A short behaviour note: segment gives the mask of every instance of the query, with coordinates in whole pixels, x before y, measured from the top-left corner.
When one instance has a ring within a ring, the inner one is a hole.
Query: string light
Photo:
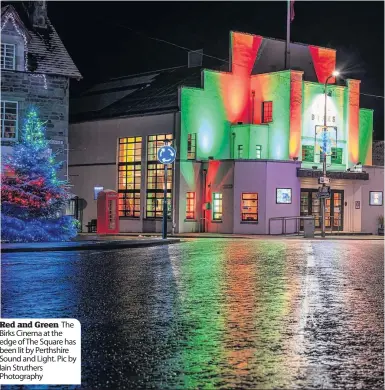
[[[58,180],[56,172],[62,167],[62,162],[56,162],[49,148],[48,142],[45,137],[44,122],[40,121],[39,116],[36,109],[31,109],[27,113],[22,132],[22,141],[14,146],[12,154],[4,157],[4,165],[7,171],[13,175],[2,175],[1,180],[2,186],[1,190],[2,208],[1,212],[2,232],[2,238],[7,241],[16,242],[43,241],[60,241],[69,239],[76,236],[78,223],[72,216],[59,216],[70,196],[68,181]]]
[[[28,43],[26,35],[21,31],[19,29],[15,20],[14,16],[12,12],[7,12],[4,17],[4,22],[1,27],[1,31],[3,30],[9,20],[9,18],[12,22],[13,26],[19,35],[23,37],[24,43],[24,58],[25,56],[24,64],[24,68],[27,73],[28,71]],[[47,83],[46,76],[43,74],[35,74],[31,73],[32,76],[42,78],[43,80],[44,89],[47,89]]]

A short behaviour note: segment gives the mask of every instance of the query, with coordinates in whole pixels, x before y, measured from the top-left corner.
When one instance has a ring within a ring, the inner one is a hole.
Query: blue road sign
[[[172,146],[166,145],[160,148],[157,153],[158,161],[163,164],[170,164],[174,162],[176,158],[176,153],[175,149]]]

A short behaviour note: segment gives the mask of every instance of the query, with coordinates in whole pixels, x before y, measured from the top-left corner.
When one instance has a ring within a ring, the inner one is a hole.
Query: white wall
[[[384,206],[369,206],[369,191],[382,191],[384,196],[384,167],[369,166],[365,166],[364,170],[369,173],[370,180],[363,183],[362,188],[362,199],[361,203],[362,213],[362,231],[368,233],[378,234],[378,223],[377,219],[379,215],[384,215]]]
[[[133,136],[142,136],[142,161],[146,161],[146,137],[150,135],[174,133],[175,119],[175,114],[163,114],[129,118],[85,122],[70,125],[69,134],[69,179],[72,186],[72,193],[86,200],[87,204],[83,212],[83,223],[84,227],[91,219],[97,219],[96,201],[93,192],[95,186],[101,186],[105,189],[117,190],[117,146],[118,138]],[[143,226],[146,193],[144,189],[141,193],[141,219],[120,218],[120,232],[139,232],[150,229],[152,225]],[[146,165],[142,164],[142,185],[145,190],[146,176]],[[158,222],[154,224],[156,231],[161,231],[161,226]]]

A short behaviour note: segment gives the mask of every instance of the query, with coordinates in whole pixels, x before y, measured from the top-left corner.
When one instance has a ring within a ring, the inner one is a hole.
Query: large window
[[[262,146],[260,145],[256,145],[256,159],[261,159]]]
[[[273,121],[273,102],[271,101],[266,101],[262,103],[262,123],[268,123]]]
[[[195,220],[195,204],[196,206],[195,192],[187,192],[186,197],[186,219],[191,220]]]
[[[164,146],[165,142],[172,143],[172,134],[162,135],[154,135],[148,137],[147,146],[147,182],[146,205],[146,218],[162,218],[163,212],[164,186],[165,186],[164,173],[164,165],[157,162],[157,155],[158,149]],[[168,164],[167,181],[167,200],[168,218],[171,218],[172,192],[173,164]]]
[[[190,134],[188,134],[187,156],[188,161],[189,160],[193,160],[196,159],[196,134],[194,133]]]
[[[215,221],[221,221],[222,219],[222,193],[213,193],[213,210],[212,219]]]
[[[241,217],[242,221],[249,222],[257,222],[258,220],[258,194],[256,193],[242,193],[241,208]]]
[[[381,191],[370,191],[369,194],[369,205],[372,206],[382,206],[383,204],[383,192]]]
[[[310,145],[302,145],[302,161],[307,162],[314,162],[314,146]]]
[[[11,70],[15,70],[15,45],[13,44],[1,43],[1,69]]]
[[[140,218],[140,200],[141,178],[141,163],[142,141],[142,137],[129,137],[119,139],[119,152],[118,175],[119,210],[119,216],[123,217]]]
[[[1,101],[1,135],[2,139],[9,140],[17,140],[18,124],[18,103],[10,101]]]

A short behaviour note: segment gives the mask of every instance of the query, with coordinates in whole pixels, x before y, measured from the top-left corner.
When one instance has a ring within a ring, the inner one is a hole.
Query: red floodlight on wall
[[[119,233],[119,226],[118,203],[118,195],[116,191],[110,190],[104,190],[99,193],[97,199],[97,234],[114,234]]]

